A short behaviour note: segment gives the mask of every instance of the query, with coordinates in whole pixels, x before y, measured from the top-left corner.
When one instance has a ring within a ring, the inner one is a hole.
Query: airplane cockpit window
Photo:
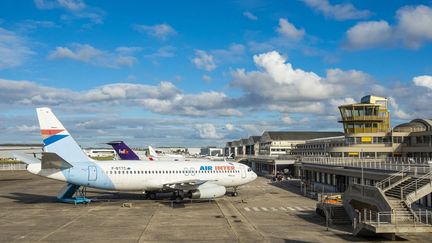
[[[252,169],[250,168],[248,168],[248,172],[252,171]]]

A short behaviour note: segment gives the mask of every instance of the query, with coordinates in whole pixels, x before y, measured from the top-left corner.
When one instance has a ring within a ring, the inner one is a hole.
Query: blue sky
[[[429,102],[432,90],[432,1],[338,1],[334,0],[252,1],[133,1],[29,0],[29,1],[0,1],[0,127],[3,131],[0,143],[19,142],[41,142],[34,107],[50,106],[82,146],[94,146],[112,139],[122,139],[135,146],[191,146],[222,145],[227,141],[252,135],[259,135],[266,130],[339,130],[337,105],[358,101],[363,95],[373,94],[389,97],[391,105],[393,125],[419,117],[432,118],[432,109]]]

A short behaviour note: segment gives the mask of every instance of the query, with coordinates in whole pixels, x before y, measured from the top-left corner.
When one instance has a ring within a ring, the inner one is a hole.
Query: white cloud
[[[208,83],[212,81],[212,78],[208,75],[203,75],[202,78],[205,82],[209,82]]]
[[[29,32],[34,31],[41,28],[45,28],[50,29],[55,28],[59,28],[60,26],[53,22],[49,21],[45,21],[29,20],[25,20],[21,22],[14,25],[14,29],[16,29],[18,33],[19,32]]]
[[[288,102],[290,103],[283,102],[279,102],[274,104],[270,104],[268,108],[269,108],[270,111],[275,111],[283,113],[303,113],[316,114],[320,114],[325,113],[326,109],[324,102]]]
[[[223,138],[223,135],[219,134],[218,133],[214,125],[210,123],[206,123],[202,124],[196,124],[195,128],[197,129],[198,133],[200,138],[207,139],[219,139]]]
[[[134,29],[140,33],[144,33],[153,37],[163,40],[165,40],[169,37],[176,35],[177,33],[173,27],[167,24],[157,24],[155,25],[134,25]]]
[[[51,9],[55,7],[57,3],[58,2],[46,0],[34,0],[34,2],[37,8],[39,9],[43,9],[43,10],[47,9]]]
[[[432,19],[432,8],[424,5],[419,5],[417,6],[407,6],[400,8],[397,12],[396,17],[397,23],[391,27],[385,20],[375,21],[361,22],[350,28],[346,33],[347,43],[347,48],[354,49],[361,49],[386,46],[385,47],[399,46],[403,45],[412,49],[419,49],[425,42],[432,41]]]
[[[175,50],[176,52],[176,48],[173,46],[169,46],[163,46],[159,48],[154,52],[150,54],[145,55],[145,57],[150,58],[168,58],[173,57],[176,55]]]
[[[282,122],[288,125],[292,125],[296,123],[296,121],[287,115],[286,115],[282,117],[281,118]]]
[[[210,72],[216,68],[216,65],[213,56],[209,54],[205,51],[201,50],[196,50],[195,53],[196,56],[191,60],[194,65],[199,69],[203,69]]]
[[[36,7],[43,10],[57,8],[63,8],[72,11],[77,11],[82,10],[86,8],[86,4],[81,0],[34,0]]]
[[[0,27],[0,70],[3,69],[14,68],[22,65],[34,52],[28,47],[28,43],[24,38],[13,32]]]
[[[86,8],[86,4],[81,0],[57,0],[58,4],[62,7],[72,11],[82,10],[82,9]]]
[[[382,21],[375,21],[361,22],[352,27],[347,31],[346,36],[347,40],[346,47],[350,49],[362,49],[386,45],[392,39],[393,31],[391,26],[385,21],[381,20]]]
[[[122,66],[132,66],[138,62],[137,58],[136,58],[130,54],[142,50],[138,47],[119,47],[112,53],[98,49],[90,45],[86,44],[73,44],[71,48],[67,47],[56,47],[56,49],[50,53],[48,57],[50,60],[61,59],[71,59],[91,64],[96,66],[100,66],[112,68],[116,68]]]
[[[0,79],[0,90],[2,90],[2,94],[0,97],[0,104],[9,106],[18,105],[58,105],[63,103],[67,103],[76,97],[73,92],[62,89],[57,89],[49,87],[39,85],[33,82],[27,81],[20,81],[12,80]]]
[[[16,130],[18,130],[20,132],[32,132],[39,131],[40,128],[38,126],[34,125],[30,126],[26,125],[18,125],[17,127],[16,125]]]
[[[304,117],[299,120],[294,119],[287,115],[283,115],[281,118],[281,120],[284,124],[289,125],[304,125],[308,123],[309,123],[309,119],[306,117]]]
[[[235,127],[233,124],[229,123],[228,122],[225,126],[225,128],[229,131],[234,131]]]
[[[315,73],[296,68],[277,52],[273,51],[254,56],[254,60],[257,70],[248,71],[240,68],[232,72],[233,81],[229,85],[234,88],[238,88],[243,92],[243,96],[236,100],[235,106],[244,107],[253,107],[254,111],[258,109],[283,113],[298,114],[312,114],[321,116],[337,113],[337,109],[332,109],[336,106],[329,104],[334,99],[344,99],[348,97],[357,97],[363,95],[358,93],[360,89],[367,94],[376,90],[380,90],[381,86],[377,87],[373,78],[369,75],[363,72],[356,70],[342,70],[338,68],[328,69],[325,76],[322,77]]]
[[[286,19],[284,18],[280,18],[279,21],[279,25],[276,31],[283,36],[296,41],[300,40],[304,37],[305,33],[304,29],[298,29],[291,23]]]
[[[346,104],[350,104],[359,103],[356,100],[350,97],[346,97],[348,98],[342,98],[338,99],[332,98],[334,99],[330,99],[329,104],[333,107],[337,109],[338,106]]]
[[[241,44],[231,43],[227,49],[214,49],[209,51],[210,55],[214,58],[214,62],[217,63],[236,63],[241,62],[243,59],[244,61],[246,49],[244,45]]]
[[[403,7],[397,11],[397,16],[398,24],[396,28],[397,33],[398,37],[402,38],[405,44],[410,48],[418,49],[424,42],[428,41],[432,41],[432,8],[427,6],[421,5],[416,6],[411,6]]]
[[[316,100],[329,97],[337,90],[332,86],[322,82],[321,78],[316,74],[312,72],[307,72],[300,69],[294,69],[290,63],[285,63],[286,59],[275,51],[270,52],[258,55],[254,55],[254,63],[264,71],[255,71],[247,72],[243,69],[237,69],[233,74],[234,80],[232,85],[236,87],[240,87],[250,92],[255,96],[262,97],[273,100]]]
[[[142,51],[143,49],[142,47],[134,46],[120,46],[122,47],[118,47],[114,50],[117,52],[118,52],[122,54],[131,54]]]
[[[250,12],[249,11],[245,11],[244,13],[243,11],[243,16],[244,16],[249,19],[251,20],[255,20],[254,21],[258,19],[258,17]]]
[[[418,76],[413,78],[413,83],[417,86],[421,87],[425,87],[432,90],[432,76],[426,75],[421,75],[423,76]]]
[[[388,98],[390,106],[392,106],[393,110],[392,111],[392,115],[396,117],[396,118],[403,119],[408,119],[412,117],[413,116],[409,114],[402,110],[397,103],[395,98],[391,97]]]
[[[253,135],[258,135],[260,136],[265,131],[275,130],[279,128],[273,124],[272,124],[265,122],[255,122],[253,123],[243,123],[240,125],[239,126],[240,128],[247,132],[248,136]]]
[[[335,69],[328,69],[326,72],[326,81],[337,84],[337,83],[341,84],[348,83],[359,85],[365,84],[367,83],[371,83],[373,79],[370,75],[361,71],[354,70],[350,70],[344,71],[338,68],[333,68]]]
[[[91,24],[86,24],[82,27],[90,27],[94,24],[103,24],[103,19],[105,12],[97,8],[87,6],[83,0],[34,0],[35,4],[37,8],[42,10],[59,9],[67,10],[67,14],[62,14],[61,17],[62,20],[68,21],[76,19],[89,19],[91,22]]]
[[[156,85],[150,85],[127,83],[117,83],[100,86],[92,89],[79,92],[66,89],[61,89],[43,86],[37,84],[29,81],[20,81],[0,79],[0,89],[3,93],[0,97],[0,106],[10,107],[15,106],[43,105],[56,106],[64,106],[70,109],[84,105],[85,107],[124,106],[142,108],[156,113],[172,115],[193,116],[242,116],[242,113],[232,106],[231,98],[222,93],[214,91],[188,94],[179,89],[171,82],[163,81]]]
[[[303,0],[305,4],[317,11],[322,13],[325,17],[334,19],[338,20],[342,20],[361,19],[369,17],[371,15],[370,11],[366,10],[359,10],[354,7],[351,3],[347,3],[335,4],[334,5],[330,4],[328,0]]]

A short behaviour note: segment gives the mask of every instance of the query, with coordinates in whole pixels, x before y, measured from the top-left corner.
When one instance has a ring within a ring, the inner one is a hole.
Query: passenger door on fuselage
[[[98,180],[97,179],[97,167],[95,166],[88,166],[88,180],[89,182],[94,181]]]
[[[241,176],[242,179],[246,178],[246,168],[244,166],[240,166]]]

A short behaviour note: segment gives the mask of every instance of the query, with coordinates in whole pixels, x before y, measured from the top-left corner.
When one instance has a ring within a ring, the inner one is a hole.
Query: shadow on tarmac
[[[42,203],[58,203],[57,197],[53,196],[39,195],[35,194],[21,193],[11,193],[11,195],[0,195],[0,197],[14,200],[19,203],[27,204]]]
[[[293,184],[293,182],[287,181],[282,181],[278,182],[271,182],[266,184],[285,190],[301,196],[305,196],[301,193],[299,186]]]
[[[15,178],[17,179],[13,178],[15,179],[0,179],[0,182],[7,182],[20,181],[33,180],[30,178]]]

